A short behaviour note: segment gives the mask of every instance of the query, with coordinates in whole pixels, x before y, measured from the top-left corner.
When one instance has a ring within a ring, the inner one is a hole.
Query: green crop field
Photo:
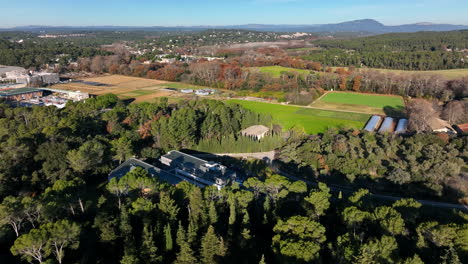
[[[318,100],[313,103],[309,106],[331,110],[352,111],[371,114],[383,114],[399,116],[403,115],[404,105],[403,98],[398,96],[392,96],[368,94],[364,94],[347,92],[330,92]]]
[[[304,129],[305,133],[312,134],[323,133],[329,128],[354,128],[361,129],[370,117],[370,115],[365,114],[340,112],[336,111],[324,110],[300,107],[267,103],[251,101],[237,100],[228,100],[232,103],[237,103],[250,110],[264,114],[270,114],[275,122],[281,125],[284,129],[297,128]]]
[[[253,67],[248,69],[257,69],[261,72],[270,74],[271,76],[275,78],[279,78],[280,77],[282,72],[296,72],[302,74],[308,74],[312,71],[307,70],[291,68],[279,66],[266,66],[262,67]]]
[[[386,106],[395,107],[403,106],[404,102],[402,98],[397,96],[388,96],[382,95],[366,94],[346,92],[330,92],[320,99],[321,101],[335,103],[340,103],[361,105],[382,108]]]

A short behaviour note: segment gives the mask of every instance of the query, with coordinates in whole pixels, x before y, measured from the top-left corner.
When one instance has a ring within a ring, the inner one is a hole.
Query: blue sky
[[[239,0],[232,1],[220,0],[73,0],[0,0],[0,28],[24,25],[56,25],[70,26],[83,25],[87,26],[94,25],[162,26],[193,25],[226,25],[256,23],[265,24],[312,24],[333,23],[366,18],[372,18],[388,25],[423,22],[462,24],[468,25],[468,5],[467,0],[327,0]]]

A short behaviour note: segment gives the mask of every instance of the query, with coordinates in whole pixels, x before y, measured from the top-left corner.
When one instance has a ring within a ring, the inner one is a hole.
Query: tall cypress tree
[[[165,250],[167,251],[171,251],[173,248],[173,241],[172,237],[170,224],[167,224],[164,228],[165,246]]]

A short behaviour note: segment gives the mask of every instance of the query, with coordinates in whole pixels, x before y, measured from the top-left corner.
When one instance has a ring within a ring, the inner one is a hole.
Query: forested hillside
[[[369,37],[349,39],[347,40],[319,40],[314,42],[324,48],[337,48],[360,51],[381,51],[385,50],[394,51],[435,51],[447,48],[454,49],[463,49],[468,48],[468,30],[462,30],[460,31],[436,32],[399,33],[378,35]]]

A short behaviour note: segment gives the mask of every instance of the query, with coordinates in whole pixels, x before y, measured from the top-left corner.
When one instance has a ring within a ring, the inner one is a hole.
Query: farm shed
[[[208,90],[202,89],[204,90],[196,90],[195,93],[196,95],[205,96],[209,95],[212,93]]]
[[[370,118],[365,127],[364,130],[371,132],[375,131],[380,125],[383,117],[375,115]]]
[[[395,134],[399,134],[406,133],[408,125],[408,120],[406,119],[400,119],[398,122],[395,132]]]
[[[377,131],[380,133],[393,133],[395,128],[395,122],[394,118],[390,117],[386,117],[383,122],[379,130]]]
[[[263,138],[269,131],[270,130],[268,127],[261,125],[255,125],[242,130],[241,133],[244,137],[245,136],[251,137],[257,140],[259,140]]]

